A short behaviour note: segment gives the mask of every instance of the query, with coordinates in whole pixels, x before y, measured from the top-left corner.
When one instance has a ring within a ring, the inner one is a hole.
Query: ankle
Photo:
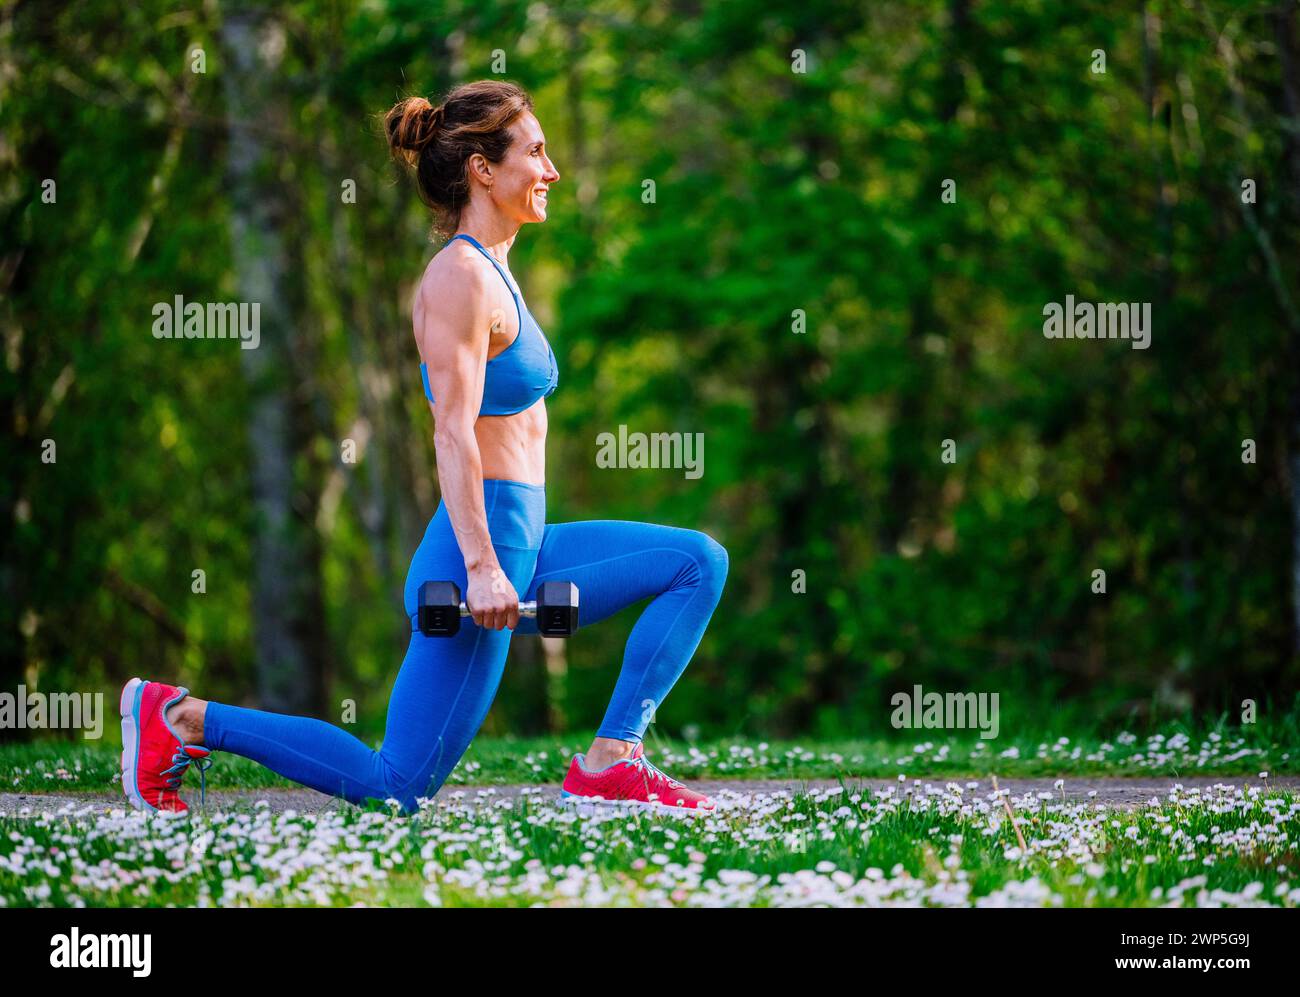
[[[204,736],[204,714],[207,701],[195,700],[190,696],[174,705],[167,710],[166,718],[184,744],[202,744]]]
[[[598,771],[623,760],[630,759],[637,745],[636,742],[631,742],[608,738],[597,737],[584,757],[583,765],[589,771]]]

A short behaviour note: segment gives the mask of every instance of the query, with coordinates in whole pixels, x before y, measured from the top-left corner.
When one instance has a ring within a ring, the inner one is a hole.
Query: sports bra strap
[[[491,262],[506,283],[513,296],[518,296],[514,286],[497,260],[479,243],[471,236],[465,233],[459,233],[448,240],[448,244],[456,239],[463,238],[469,242],[483,255]]]
[[[559,380],[553,351],[543,332],[529,312],[526,322],[521,292],[516,291],[502,266],[470,235],[458,232],[449,242],[463,237],[491,262],[508,286],[516,306],[519,330],[515,338],[496,356],[488,359],[480,415],[510,415],[523,411],[539,398],[550,396]],[[434,403],[427,365],[421,361],[419,366],[425,397]]]

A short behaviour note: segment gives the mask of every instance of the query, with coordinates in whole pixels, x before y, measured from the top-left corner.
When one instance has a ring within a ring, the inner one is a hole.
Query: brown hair
[[[523,89],[506,81],[488,80],[465,83],[453,89],[437,107],[422,95],[405,98],[384,114],[385,131],[393,158],[413,168],[420,199],[434,211],[434,231],[447,238],[454,233],[470,192],[465,163],[475,153],[481,154],[491,163],[501,163],[513,142],[508,127],[523,110],[533,110],[532,100]]]

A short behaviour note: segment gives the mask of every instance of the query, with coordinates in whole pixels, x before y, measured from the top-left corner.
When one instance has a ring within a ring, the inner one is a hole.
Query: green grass
[[[26,818],[0,817],[0,906],[324,905],[557,906],[1027,905],[1034,906],[1298,906],[1300,887],[1295,886],[1300,805],[1290,793],[1240,788],[1178,794],[1131,812],[1070,798],[1068,782],[1065,796],[998,799],[955,786],[927,791],[903,786],[863,794],[852,785],[809,793],[727,798],[716,816],[687,819],[642,814],[576,813],[540,796],[502,803],[445,800],[410,818],[359,807],[313,814],[274,814],[263,806],[226,813],[148,816],[115,808]],[[1004,807],[1012,806],[1027,846],[1022,850]]]
[[[1297,773],[1296,725],[1290,722],[1241,727],[1205,722],[1134,733],[1039,734],[982,741],[971,734],[850,741],[714,741],[692,744],[651,731],[646,749],[665,770],[684,779],[832,779],[839,789],[752,796],[740,782],[717,815],[693,820],[641,814],[576,813],[558,805],[550,791],[511,800],[445,794],[410,819],[376,808],[345,807],[316,814],[272,813],[264,806],[146,817],[118,803],[117,744],[46,741],[0,748],[0,786],[11,793],[111,794],[113,803],[39,816],[0,815],[0,904],[7,906],[272,905],[380,905],[507,906],[544,905],[1032,905],[1037,906],[1300,905],[1294,874],[1300,863],[1300,802],[1256,777]],[[564,738],[517,740],[482,738],[457,767],[448,786],[555,783],[581,741]],[[1131,811],[1094,803],[1069,780],[1108,775],[1165,776],[1172,788],[1184,775],[1248,776],[1204,793],[1181,792]],[[209,788],[289,787],[293,785],[246,759],[219,753]],[[960,781],[991,776],[1064,778],[1064,791],[1001,800]],[[868,790],[854,780],[868,777],[894,780],[890,788]],[[1011,805],[1027,847],[1021,848],[1005,805]]]
[[[1110,733],[1036,733],[982,740],[971,732],[843,741],[727,739],[693,743],[661,735],[653,728],[647,738],[647,750],[661,767],[680,778],[737,779],[793,779],[922,775],[927,778],[1154,775],[1158,776],[1288,774],[1300,772],[1300,726],[1293,715],[1276,722],[1237,726],[1220,721],[1169,724],[1141,734],[1117,730]],[[98,742],[49,740],[0,747],[0,792],[63,793],[117,791],[119,745],[106,739]],[[452,774],[448,785],[497,785],[562,781],[569,756],[588,747],[581,739],[553,737],[526,739],[477,739]],[[295,785],[255,763],[231,754],[215,753],[207,784],[214,789],[290,788]]]

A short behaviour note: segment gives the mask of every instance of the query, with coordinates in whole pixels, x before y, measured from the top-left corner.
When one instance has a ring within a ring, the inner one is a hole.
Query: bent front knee
[[[693,542],[692,553],[701,575],[703,584],[716,587],[720,590],[729,570],[729,556],[725,547],[708,534],[701,531],[691,531]]]
[[[711,563],[715,565],[715,571],[724,580],[729,570],[729,555],[727,550],[722,544],[705,534],[709,542],[707,546]]]

